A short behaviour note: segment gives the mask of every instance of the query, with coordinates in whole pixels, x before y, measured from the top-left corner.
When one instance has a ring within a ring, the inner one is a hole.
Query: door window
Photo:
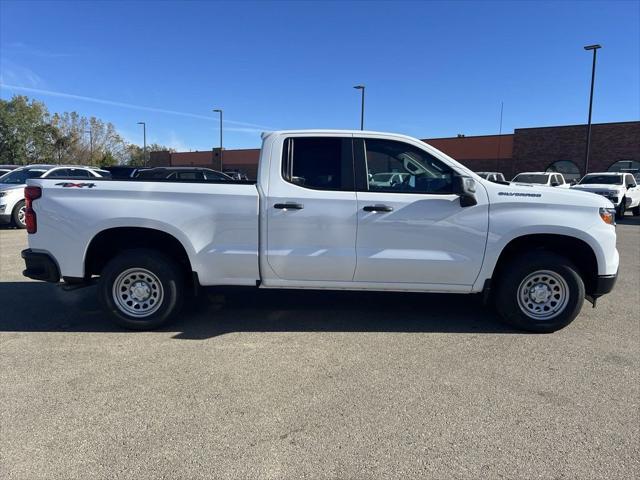
[[[83,169],[70,168],[72,169],[69,169],[69,176],[73,178],[94,178],[96,177],[87,170]]]
[[[204,173],[203,171],[206,180],[223,181],[228,181],[229,177],[221,173],[216,172],[212,171],[205,171]]]
[[[626,179],[627,188],[632,188],[636,187],[636,182],[634,177],[631,174],[627,174],[625,175]]]
[[[282,176],[286,181],[305,188],[325,190],[354,190],[353,171],[352,142],[350,138],[312,137],[294,137],[285,139],[283,147]]]
[[[399,141],[372,139],[363,139],[366,171],[365,191],[380,192],[434,194],[451,194],[453,190],[453,171],[450,167],[427,152],[408,144]]]
[[[60,178],[67,178],[71,176],[70,171],[70,169],[64,168],[59,168],[61,169],[56,169],[47,175],[46,174],[46,178],[53,178],[51,179]]]
[[[185,172],[178,172],[178,179],[183,180],[203,180],[204,176],[202,172],[196,171],[189,171]]]

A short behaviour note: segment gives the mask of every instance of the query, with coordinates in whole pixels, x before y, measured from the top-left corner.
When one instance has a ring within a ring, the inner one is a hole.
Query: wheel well
[[[493,280],[499,278],[502,272],[516,256],[536,250],[543,250],[550,251],[567,258],[577,267],[585,285],[585,289],[588,294],[593,291],[598,273],[597,259],[591,247],[585,242],[574,237],[554,234],[533,234],[516,238],[507,244],[501,253],[492,276]]]
[[[93,275],[99,275],[106,264],[121,251],[136,248],[150,248],[161,252],[177,262],[184,271],[187,279],[191,278],[192,270],[188,255],[181,242],[171,235],[162,231],[149,228],[131,227],[118,227],[105,230],[97,234],[92,240],[88,248],[85,260],[85,277],[89,278]]]

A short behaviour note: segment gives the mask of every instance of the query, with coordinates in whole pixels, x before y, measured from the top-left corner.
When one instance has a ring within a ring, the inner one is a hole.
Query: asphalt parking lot
[[[213,478],[532,478],[630,479],[640,477],[640,218],[628,216],[618,227],[621,262],[620,278],[613,293],[601,299],[596,310],[586,303],[578,320],[562,331],[548,335],[525,334],[504,326],[475,298],[459,296],[292,292],[261,292],[233,296],[185,315],[166,330],[141,334],[120,330],[98,309],[93,288],[64,293],[58,286],[25,280],[19,252],[27,244],[25,231],[0,229],[0,477],[10,479],[158,478],[176,479]]]

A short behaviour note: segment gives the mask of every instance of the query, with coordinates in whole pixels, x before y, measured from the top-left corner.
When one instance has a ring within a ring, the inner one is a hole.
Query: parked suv
[[[0,165],[0,176],[2,176],[19,167],[15,165]]]
[[[46,178],[53,179],[57,178],[86,179],[108,177],[109,172],[92,167],[49,165],[31,165],[16,169],[0,177],[0,224],[12,224],[19,228],[26,228],[25,217],[25,211],[24,188],[28,179],[37,178]]]
[[[566,182],[562,174],[561,173],[545,172],[524,172],[517,175],[512,179],[511,183],[518,185],[530,185],[545,186],[565,188],[570,188],[570,184]]]
[[[640,189],[634,177],[631,173],[605,172],[603,173],[591,173],[584,176],[580,182],[572,187],[573,189],[595,193],[603,196],[610,200],[614,205],[616,209],[616,216],[619,218],[623,217],[626,210],[632,210],[634,216],[640,215]]]
[[[196,180],[219,181],[230,181],[234,179],[223,173],[212,169],[196,167],[158,167],[140,171],[133,177],[137,179],[172,180]]]

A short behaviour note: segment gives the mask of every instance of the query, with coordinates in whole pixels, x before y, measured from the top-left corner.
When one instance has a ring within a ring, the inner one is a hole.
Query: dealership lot
[[[587,303],[575,323],[552,335],[523,334],[504,325],[476,299],[464,296],[360,293],[272,292],[238,293],[197,308],[161,332],[131,333],[113,326],[97,305],[94,288],[65,292],[52,285],[25,280],[19,252],[27,244],[25,231],[0,229],[0,475],[5,478],[370,478],[434,477],[439,478],[632,478],[640,476],[640,218],[627,216],[618,227],[621,268],[617,288],[593,309]]]

